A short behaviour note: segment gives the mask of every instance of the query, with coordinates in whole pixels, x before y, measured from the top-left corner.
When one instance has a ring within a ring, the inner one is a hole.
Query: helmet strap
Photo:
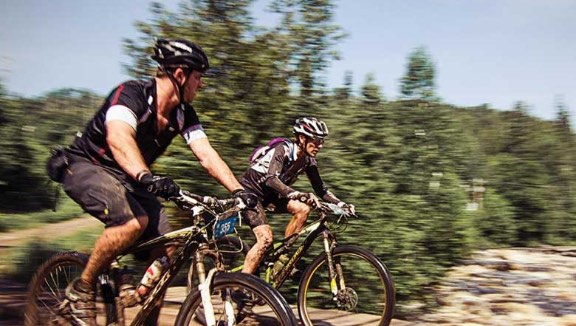
[[[305,155],[308,155],[306,149],[308,142],[308,137],[304,135],[300,134],[298,134],[296,135],[297,145],[300,149]],[[304,140],[303,143],[300,139],[300,135],[304,136]]]
[[[176,90],[177,90],[177,94],[181,109],[184,110],[185,106],[184,105],[184,86],[187,83],[192,71],[191,71],[185,75],[184,84],[180,85],[174,76],[173,73],[170,73],[164,69],[164,70],[168,76]],[[181,69],[185,72],[185,71],[182,67]]]

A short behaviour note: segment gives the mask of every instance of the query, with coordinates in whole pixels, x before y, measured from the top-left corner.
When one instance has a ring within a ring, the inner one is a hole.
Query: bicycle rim
[[[313,261],[304,273],[299,287],[298,302],[299,315],[303,324],[308,325],[318,324],[322,320],[331,321],[335,324],[344,324],[354,320],[356,324],[369,325],[389,325],[391,320],[395,303],[395,295],[392,279],[386,267],[370,252],[362,248],[351,246],[342,246],[334,249],[333,256],[335,266],[343,275],[343,280],[336,278],[339,284],[345,283],[345,288],[339,285],[338,297],[335,299],[330,289],[330,282],[326,254],[323,254]]]
[[[288,326],[297,325],[296,318],[288,305],[281,295],[262,280],[252,275],[237,273],[224,273],[214,276],[212,288],[212,302],[214,309],[214,316],[216,320],[216,325],[228,325],[228,319],[225,312],[224,302],[229,293],[242,294],[242,300],[232,297],[232,305],[234,309],[234,325],[277,325]],[[175,325],[181,326],[188,325],[205,325],[204,311],[202,307],[200,292],[196,290],[189,294],[181,307],[177,317]]]
[[[88,260],[88,255],[76,252],[65,252],[56,254],[50,258],[38,269],[31,282],[29,287],[24,322],[24,326],[57,325],[69,325],[70,323],[63,317],[58,314],[59,308],[65,298],[65,290],[67,286],[71,281],[80,276]],[[106,310],[110,308],[102,302],[100,293],[97,293],[98,298],[96,304],[97,310],[96,312],[98,325],[109,325],[107,320],[112,313]]]
[[[25,326],[50,325],[55,325],[64,324],[64,319],[57,314],[60,305],[64,299],[65,288],[74,278],[79,277],[82,272],[87,261],[87,256],[73,252],[55,254],[42,265],[34,276],[30,284],[28,292],[28,300],[25,311]]]

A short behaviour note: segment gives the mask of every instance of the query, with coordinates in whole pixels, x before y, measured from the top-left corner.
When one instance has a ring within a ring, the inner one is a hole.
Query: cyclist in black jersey
[[[298,232],[305,224],[310,212],[310,206],[319,205],[318,196],[325,201],[348,207],[354,212],[354,206],[347,204],[339,199],[329,191],[320,176],[316,156],[323,146],[325,138],[328,134],[328,128],[324,122],[312,117],[297,119],[293,127],[294,140],[286,139],[260,151],[260,155],[252,159],[251,166],[243,175],[240,181],[246,190],[253,192],[258,196],[258,204],[255,210],[247,211],[243,214],[245,222],[250,226],[256,236],[257,242],[246,255],[243,272],[252,273],[256,270],[267,249],[272,245],[273,235],[265,214],[265,208],[278,212],[287,212],[293,215],[285,230],[285,238]],[[306,174],[316,194],[297,191],[290,187],[302,173]]]
[[[67,301],[64,309],[74,325],[95,325],[94,288],[97,275],[120,253],[139,239],[157,236],[171,230],[164,210],[156,196],[167,198],[178,195],[180,188],[171,178],[152,174],[150,165],[163,153],[174,137],[181,135],[206,171],[234,195],[255,203],[255,197],[245,191],[226,164],[210,144],[194,108],[189,104],[203,85],[202,77],[209,67],[208,57],[199,46],[186,40],[169,40],[159,39],[156,44],[153,59],[159,63],[156,77],[142,81],[130,81],[123,83],[113,90],[82,133],[67,150],[69,164],[62,180],[64,191],[86,211],[104,223],[106,228],[96,242],[87,264],[80,278],[72,282],[66,291]],[[148,319],[147,325],[156,325],[160,307]],[[171,254],[170,247],[165,253],[151,253],[152,258]]]

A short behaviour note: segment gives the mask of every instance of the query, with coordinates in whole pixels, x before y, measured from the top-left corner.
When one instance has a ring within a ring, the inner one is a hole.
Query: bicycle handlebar
[[[348,207],[341,207],[335,204],[322,201],[319,203],[321,203],[320,207],[313,207],[316,211],[320,213],[336,215],[341,216],[350,216],[357,217],[357,215],[351,211]]]
[[[316,196],[310,193],[301,193],[301,195],[294,199],[307,204],[318,213],[329,214],[341,216],[350,216],[357,217],[357,214],[348,207],[342,207],[335,204],[323,201],[316,197],[316,200],[312,201],[314,204],[310,204],[311,201],[309,196]]]
[[[247,207],[241,198],[237,198],[219,199],[215,197],[206,196],[202,196],[189,192],[190,191],[181,190],[179,196],[173,197],[169,199],[174,201],[178,206],[185,210],[192,210],[193,207],[199,206],[204,208],[217,209],[223,209],[221,210],[237,208],[241,210]]]

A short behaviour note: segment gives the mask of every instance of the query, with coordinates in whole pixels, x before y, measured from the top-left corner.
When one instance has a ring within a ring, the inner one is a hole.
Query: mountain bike
[[[267,252],[256,273],[274,288],[279,290],[287,279],[292,278],[297,270],[296,266],[302,259],[316,239],[322,239],[323,251],[308,266],[301,275],[298,287],[297,302],[300,319],[304,325],[312,325],[321,321],[334,318],[362,318],[362,325],[390,325],[395,305],[395,291],[392,278],[387,268],[372,252],[357,246],[341,245],[337,242],[336,233],[344,231],[348,224],[348,219],[357,215],[330,203],[323,202],[315,210],[319,219],[310,223],[299,232],[274,244]],[[235,262],[242,261],[250,247],[238,237],[229,236],[216,241],[229,248],[237,248]],[[229,269],[234,272],[241,271],[243,266],[237,265]],[[298,239],[302,243],[290,254]]]
[[[134,245],[117,258],[98,278],[96,303],[98,325],[124,326],[131,319],[130,325],[142,325],[154,307],[160,304],[169,285],[190,257],[194,257],[194,267],[197,287],[189,292],[177,315],[176,326],[192,324],[196,314],[201,314],[207,325],[236,325],[242,323],[291,326],[297,324],[296,318],[285,300],[265,282],[252,275],[225,273],[222,257],[215,243],[217,238],[234,231],[234,215],[246,208],[241,199],[216,199],[212,197],[202,197],[182,190],[180,196],[171,199],[182,209],[192,213],[192,225]],[[76,277],[80,275],[88,260],[88,254],[76,252],[64,252],[52,256],[38,269],[29,286],[28,300],[25,312],[25,325],[69,325],[68,321],[59,311],[65,298],[64,291],[67,285]],[[176,247],[174,253],[161,273],[158,281],[150,290],[148,296],[140,302],[135,302],[134,297],[123,293],[124,286],[130,278],[127,267],[121,267],[122,259],[129,254],[135,254],[168,245]],[[256,309],[234,298],[237,293],[264,304]],[[203,260],[204,255],[210,256],[214,263],[208,271]],[[130,319],[125,314],[126,310],[132,312],[138,309]],[[205,223],[207,216],[211,216],[209,223]],[[213,238],[206,238],[207,233]]]

